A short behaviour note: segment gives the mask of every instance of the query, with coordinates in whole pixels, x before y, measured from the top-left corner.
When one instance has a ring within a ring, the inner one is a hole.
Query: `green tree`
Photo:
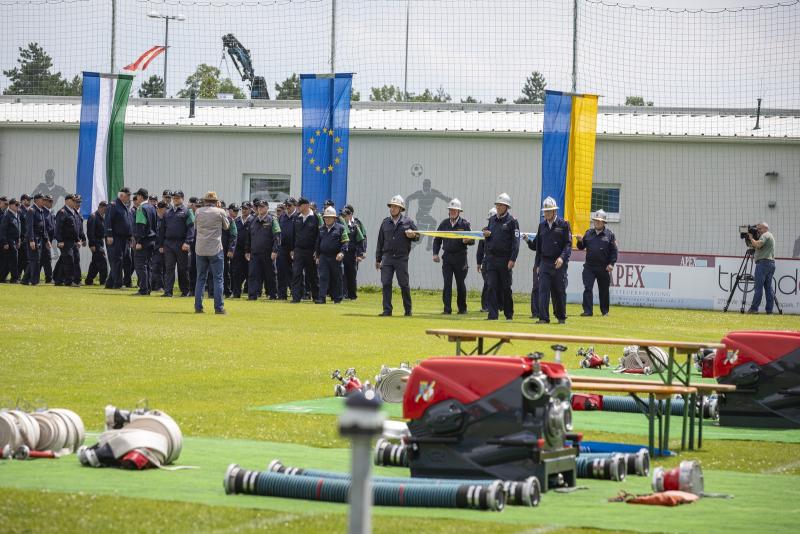
[[[80,96],[82,93],[82,82],[83,80],[81,75],[75,75],[71,81],[67,85],[67,89],[65,94],[68,96]]]
[[[200,64],[197,68],[195,72],[186,79],[185,88],[179,91],[177,96],[180,98],[189,98],[194,91],[197,98],[206,99],[216,99],[219,93],[232,93],[236,99],[244,99],[245,95],[242,90],[238,87],[228,78],[220,79],[221,72],[218,68],[205,64]]]
[[[495,100],[495,104],[504,104],[508,101],[507,100],[506,98],[498,97]]]
[[[467,98],[461,100],[461,103],[478,103],[478,100],[471,96],[467,96]]]
[[[301,89],[299,76],[295,73],[294,73],[279,84],[275,83],[276,97],[277,100],[301,100]]]
[[[406,100],[414,102],[451,102],[451,96],[445,91],[443,87],[439,87],[435,93],[429,89],[426,88],[421,94],[417,95],[410,93],[406,95]]]
[[[370,101],[391,102],[399,102],[404,100],[402,91],[399,87],[392,85],[385,85],[381,87],[371,87]]]
[[[642,96],[627,96],[625,102],[625,106],[653,106],[653,102],[651,101],[646,102]]]
[[[70,82],[63,78],[60,72],[51,72],[53,65],[52,57],[36,42],[32,42],[25,48],[19,47],[19,57],[17,61],[18,66],[8,70],[2,72],[12,83],[5,89],[4,94],[17,95],[29,94],[44,95],[79,95],[82,85],[81,76],[77,76]]]
[[[359,101],[361,100],[361,96],[359,91],[356,91],[351,89],[351,99],[350,97],[351,102],[354,101]]]
[[[164,80],[159,76],[154,74],[142,83],[137,95],[141,98],[157,98],[165,96],[164,87]]]
[[[522,89],[523,96],[513,101],[518,104],[543,104],[545,99],[545,93],[546,81],[543,75],[537,71],[533,71],[531,75],[526,80],[526,82]]]

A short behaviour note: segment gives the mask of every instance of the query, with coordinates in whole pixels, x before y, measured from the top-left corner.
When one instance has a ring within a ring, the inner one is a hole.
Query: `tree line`
[[[31,42],[26,48],[20,47],[16,67],[2,72],[12,82],[3,92],[8,95],[45,95],[80,96],[82,89],[82,77],[76,74],[70,81],[59,72],[53,72],[53,59],[37,42]],[[206,64],[200,64],[193,73],[186,78],[183,88],[177,92],[177,98],[190,98],[192,94],[201,99],[215,99],[221,94],[232,94],[234,99],[245,99],[248,95],[228,77],[223,77],[219,68]],[[422,102],[443,103],[452,101],[451,95],[442,87],[433,90],[426,88],[420,93],[407,92],[392,84],[369,88],[369,100],[379,102]],[[519,98],[512,100],[516,104],[543,104],[547,83],[543,74],[534,70],[526,79]],[[275,83],[275,99],[280,100],[299,100],[301,96],[300,77],[295,73],[279,83]],[[140,98],[160,98],[165,96],[164,78],[155,74],[142,81],[137,93]],[[653,106],[653,101],[646,101],[643,96],[627,96],[625,106]],[[483,103],[472,96],[466,96],[460,103]],[[354,90],[351,95],[351,101],[361,101],[361,94]],[[507,102],[505,98],[497,97],[493,103],[502,104]]]

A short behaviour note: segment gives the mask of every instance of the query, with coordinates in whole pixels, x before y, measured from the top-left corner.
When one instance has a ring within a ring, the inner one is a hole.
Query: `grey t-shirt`
[[[763,244],[760,248],[756,248],[754,252],[754,257],[755,261],[764,260],[774,260],[774,238],[770,232],[764,232],[757,241]]]
[[[222,231],[229,228],[229,222],[225,210],[211,206],[205,206],[198,209],[196,213],[195,224],[196,233],[195,246],[195,251],[198,256],[216,256],[222,249]]]

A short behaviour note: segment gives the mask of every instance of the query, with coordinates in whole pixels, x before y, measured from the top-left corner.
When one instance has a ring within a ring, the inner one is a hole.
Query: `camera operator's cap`
[[[387,207],[391,207],[394,206],[398,207],[403,211],[405,211],[405,201],[401,195],[394,195],[387,204]]]
[[[203,196],[202,200],[206,202],[217,202],[220,200],[219,199],[216,192],[214,191],[209,191]]]
[[[448,209],[455,209],[459,211],[463,211],[461,202],[459,199],[455,198],[450,201],[448,205]]]
[[[171,196],[174,198],[177,197],[184,198],[184,194],[181,190],[177,190],[173,192],[172,192]]]
[[[607,221],[607,215],[605,211],[601,209],[597,211],[592,219],[593,220],[605,222]]]
[[[309,200],[301,196],[297,202],[298,207],[299,206],[307,204],[310,204]]]
[[[173,196],[173,192],[171,190],[165,189],[162,193],[162,197],[165,196]]]
[[[31,197],[27,194],[23,194],[20,198],[21,201],[30,200],[31,200]]]
[[[33,200],[37,200],[45,198],[44,197],[41,193],[37,193],[33,195]]]
[[[506,193],[501,193],[497,198],[495,201],[495,204],[500,204],[505,205],[509,208],[511,208],[511,200],[510,196]]]
[[[542,204],[542,211],[548,211],[555,210],[559,209],[556,202],[552,197],[548,196],[544,200]]]

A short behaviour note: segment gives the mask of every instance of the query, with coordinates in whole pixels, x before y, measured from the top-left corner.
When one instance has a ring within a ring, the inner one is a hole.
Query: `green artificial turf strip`
[[[455,519],[530,525],[627,529],[643,532],[752,532],[752,520],[758,510],[784,510],[783,514],[759,515],[759,527],[770,532],[789,529],[800,520],[800,476],[766,475],[704,470],[706,490],[710,492],[734,494],[734,500],[709,499],[677,509],[646,507],[606,502],[621,490],[639,494],[651,492],[649,477],[631,477],[622,482],[580,479],[579,484],[590,489],[569,494],[546,493],[539,508],[508,507],[501,514],[467,510],[376,507],[375,516],[398,516],[422,519]],[[306,514],[346,514],[347,505],[245,495],[226,495],[221,485],[228,463],[234,462],[251,469],[263,469],[272,458],[279,458],[287,465],[316,468],[343,472],[349,469],[350,455],[347,449],[317,449],[301,445],[230,439],[186,438],[179,465],[198,465],[198,469],[173,472],[151,470],[140,472],[82,467],[73,455],[59,459],[8,463],[0,467],[0,483],[8,489],[46,489],[56,492],[71,492],[196,503],[206,505],[264,509],[293,515]],[[387,475],[407,476],[409,470],[398,468],[379,468],[376,472]]]
[[[718,341],[727,331],[746,329],[799,329],[798,316],[747,316],[714,312],[613,307],[610,317],[581,318],[579,305],[568,305],[568,325],[534,325],[528,317],[528,299],[517,295],[517,320],[485,323],[485,314],[473,312],[466,316],[441,316],[439,292],[414,291],[414,318],[379,318],[380,294],[366,290],[356,302],[321,306],[275,302],[226,301],[229,316],[194,315],[192,299],[131,298],[132,290],[111,291],[97,288],[28,287],[1,285],[0,290],[0,323],[4,341],[0,364],[5,382],[0,397],[0,405],[28,404],[70,408],[81,414],[88,429],[102,428],[103,408],[108,402],[131,408],[141,398],[174,416],[185,435],[258,439],[325,447],[341,447],[346,443],[337,436],[335,416],[253,411],[248,408],[332,395],[331,370],[355,367],[363,379],[373,378],[383,364],[394,365],[435,355],[453,355],[455,345],[423,333],[428,328],[494,329],[528,332],[562,332],[566,334]],[[795,445],[751,444],[740,442],[707,441],[697,456],[714,468],[797,473],[790,463],[800,455]],[[518,343],[504,346],[501,354],[525,354],[538,349],[550,354],[548,343]],[[630,441],[640,437],[592,431],[585,438]],[[621,347],[595,347],[615,361],[621,353]],[[564,360],[572,370],[579,366],[572,346]],[[6,465],[0,468],[0,485],[6,485]],[[472,293],[469,307],[478,309],[477,297]],[[120,500],[117,506],[124,507],[128,501]]]

